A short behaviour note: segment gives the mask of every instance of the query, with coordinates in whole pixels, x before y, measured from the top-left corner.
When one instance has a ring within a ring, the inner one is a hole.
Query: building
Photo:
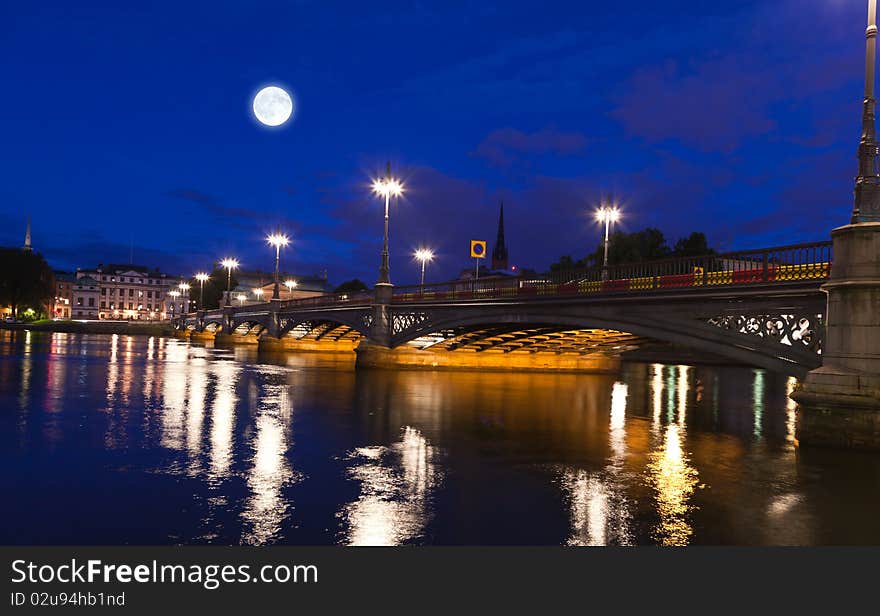
[[[77,279],[88,277],[97,281],[99,287],[98,312],[95,318],[113,320],[162,320],[187,311],[191,304],[189,289],[181,288],[179,279],[154,269],[138,265],[101,264],[94,270],[78,270],[76,274]]]
[[[73,287],[76,280],[76,276],[70,272],[54,271],[55,285],[55,292],[53,304],[50,313],[54,319],[72,319],[73,297]]]
[[[30,215],[28,215],[26,228],[24,244],[22,248],[25,252],[32,252],[31,235],[31,222]]]
[[[496,242],[492,254],[491,268],[493,271],[508,270],[508,253],[505,240],[504,231],[504,218],[503,201],[500,206],[500,211]]]
[[[483,259],[479,260],[479,271],[478,280],[487,284],[491,281],[508,280],[519,276],[518,268],[509,266],[509,259],[504,230],[504,213],[503,201],[500,205],[500,209],[496,240],[491,257],[491,268],[483,265]],[[465,289],[472,285],[477,273],[476,266],[461,270],[458,279],[464,283],[460,288]]]
[[[99,318],[99,300],[100,294],[98,281],[90,276],[77,276],[72,285],[72,298],[71,317],[74,319],[94,320]]]
[[[272,299],[274,288],[274,272],[269,273],[258,270],[241,270],[234,273],[238,284],[231,292],[232,303],[237,305],[242,304],[264,302]],[[283,300],[307,298],[326,294],[331,292],[326,276],[298,276],[287,273],[279,273],[279,298]],[[286,280],[295,283],[289,286],[285,284]]]

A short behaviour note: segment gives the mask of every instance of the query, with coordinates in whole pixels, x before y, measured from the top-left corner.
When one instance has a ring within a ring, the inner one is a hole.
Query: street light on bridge
[[[257,301],[260,301],[264,293],[263,289],[261,288],[254,288],[253,291],[254,296],[256,297]]]
[[[279,288],[279,275],[280,253],[280,249],[289,245],[290,239],[285,235],[279,232],[274,233],[267,236],[267,242],[271,245],[275,247],[276,253],[274,275],[274,283],[272,299],[276,300],[280,299]]]
[[[423,290],[425,279],[425,271],[426,263],[432,261],[434,257],[434,253],[429,249],[418,249],[414,254],[414,258],[421,262],[420,290]]]
[[[186,312],[189,312],[190,307],[189,304],[189,297],[188,293],[191,287],[188,283],[182,282],[177,286],[180,290],[182,296],[187,296],[186,308],[187,308]]]
[[[224,258],[221,262],[221,266],[227,269],[227,281],[226,300],[225,305],[227,306],[231,305],[230,298],[231,288],[231,271],[239,267],[239,262],[233,258]]]
[[[180,291],[174,290],[168,291],[168,295],[172,297],[171,312],[171,318],[173,319],[174,317],[177,299],[181,295]]]
[[[239,294],[235,297],[240,301],[240,306],[243,306],[244,302],[247,298],[245,294]]]
[[[620,210],[615,206],[602,206],[596,210],[595,215],[597,222],[604,223],[604,255],[602,275],[603,280],[608,278],[609,240],[609,230],[611,224],[617,222],[620,218]]]
[[[297,280],[289,279],[284,282],[284,284],[288,290],[288,298],[290,298],[292,294],[292,290],[298,286]]]
[[[204,283],[211,278],[207,273],[203,272],[197,272],[194,277],[200,284],[199,310],[204,310],[204,303],[203,299]]]
[[[385,178],[376,179],[372,185],[372,190],[376,195],[384,197],[385,204],[384,215],[384,228],[383,247],[378,284],[386,285],[390,285],[389,266],[389,209],[390,199],[392,196],[399,197],[404,191],[403,184],[398,180],[391,177],[391,172],[390,163],[388,161]]]

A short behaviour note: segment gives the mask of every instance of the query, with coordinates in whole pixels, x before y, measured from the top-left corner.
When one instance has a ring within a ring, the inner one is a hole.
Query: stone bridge
[[[293,349],[311,343],[325,349],[393,350],[406,354],[404,365],[464,365],[487,368],[521,364],[523,355],[569,359],[556,367],[591,368],[577,358],[615,357],[648,341],[660,341],[771,370],[800,375],[820,365],[824,330],[825,295],[819,289],[830,271],[830,242],[715,256],[622,266],[604,272],[593,270],[525,279],[462,281],[416,287],[378,288],[375,294],[325,296],[300,300],[271,302],[199,312],[183,316],[175,323],[180,329],[234,336],[238,341],[289,341]]]

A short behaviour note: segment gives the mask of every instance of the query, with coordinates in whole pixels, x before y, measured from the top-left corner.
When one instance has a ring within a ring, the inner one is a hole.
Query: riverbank
[[[93,334],[114,334],[160,336],[172,336],[175,330],[169,323],[126,321],[40,321],[29,323],[0,323],[0,329]]]

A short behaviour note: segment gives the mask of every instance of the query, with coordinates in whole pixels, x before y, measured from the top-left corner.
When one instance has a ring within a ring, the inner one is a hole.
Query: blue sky
[[[407,183],[407,197],[393,206],[391,222],[392,280],[400,284],[418,280],[411,250],[426,244],[439,254],[427,277],[447,279],[468,265],[468,240],[494,238],[499,202],[503,198],[511,262],[540,270],[564,253],[579,257],[593,250],[601,237],[589,214],[604,194],[622,203],[627,231],[656,225],[671,239],[702,230],[717,248],[736,249],[827,239],[831,228],[848,222],[859,135],[864,54],[865,2],[858,0],[743,2],[405,2],[358,3],[305,1],[271,2],[79,3],[4,3],[0,11],[0,65],[6,87],[0,101],[0,245],[19,245],[30,212],[35,245],[56,268],[93,267],[100,262],[127,262],[132,243],[136,262],[187,275],[226,255],[237,255],[246,267],[271,268],[273,256],[262,237],[279,224],[294,238],[282,264],[304,275],[326,269],[332,281],[376,278],[382,237],[381,203],[369,193],[369,180],[389,161]],[[288,87],[298,103],[295,118],[279,130],[260,127],[249,112],[252,94],[268,83]]]

